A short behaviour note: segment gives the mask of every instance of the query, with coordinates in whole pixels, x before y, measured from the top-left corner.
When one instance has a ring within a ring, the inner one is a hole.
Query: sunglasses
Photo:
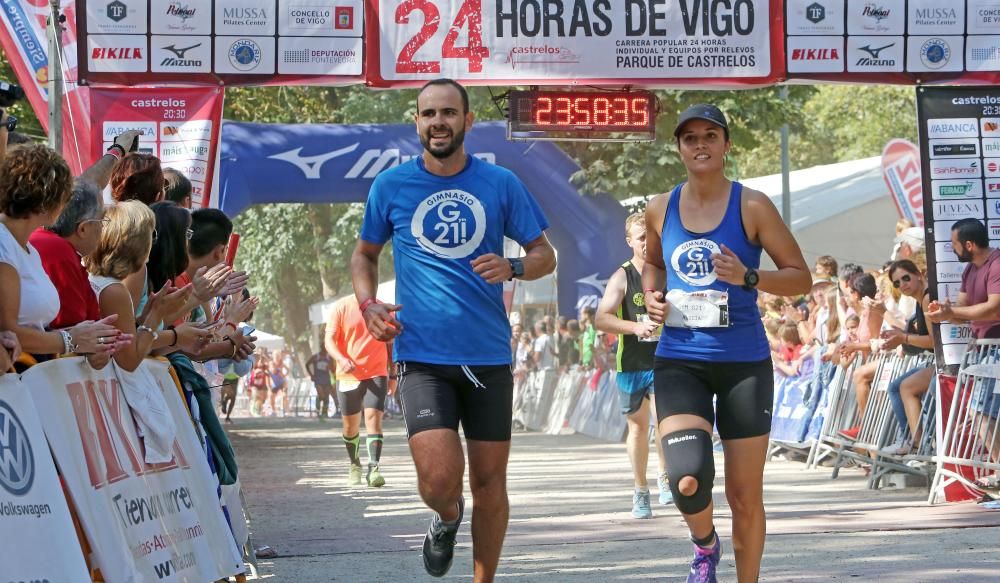
[[[911,282],[911,275],[905,274],[898,280],[893,280],[893,286],[898,289],[903,282],[907,283]]]

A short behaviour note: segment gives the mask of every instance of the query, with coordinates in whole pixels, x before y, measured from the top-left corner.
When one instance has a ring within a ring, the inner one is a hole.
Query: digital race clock
[[[509,120],[509,133],[512,138],[531,139],[596,140],[619,141],[652,140],[655,136],[655,127],[658,104],[655,94],[648,91],[577,91],[530,90],[526,91],[511,91],[508,96]]]

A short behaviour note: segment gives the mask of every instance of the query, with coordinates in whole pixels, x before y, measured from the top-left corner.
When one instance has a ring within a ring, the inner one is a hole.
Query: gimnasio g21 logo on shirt
[[[483,241],[486,230],[486,218],[484,206],[476,197],[465,191],[454,189],[440,191],[429,196],[418,205],[411,222],[411,231],[414,238],[424,250],[439,257],[451,259],[460,259],[471,255]]]
[[[684,243],[676,247],[671,257],[672,267],[682,280],[690,285],[702,287],[707,286],[715,282],[717,278],[711,258],[712,254],[721,254],[721,249],[715,242],[707,239],[696,239]]]

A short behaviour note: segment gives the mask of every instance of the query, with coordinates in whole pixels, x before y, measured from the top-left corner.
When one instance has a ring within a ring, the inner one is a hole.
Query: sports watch
[[[747,290],[755,289],[759,282],[759,275],[756,269],[749,267],[746,271],[744,277],[744,283],[742,287]]]
[[[509,280],[522,277],[524,274],[524,266],[522,260],[518,258],[508,258],[511,268],[512,274]]]

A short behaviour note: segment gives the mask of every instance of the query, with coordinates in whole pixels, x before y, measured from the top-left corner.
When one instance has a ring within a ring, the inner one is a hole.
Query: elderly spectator
[[[181,172],[173,168],[165,168],[163,171],[165,200],[172,202],[183,208],[188,209],[192,209],[192,185],[189,179]]]
[[[95,322],[83,322],[68,329],[51,330],[50,325],[60,312],[60,301],[58,292],[45,271],[37,251],[29,241],[30,235],[41,226],[54,223],[71,197],[72,178],[68,166],[56,152],[42,145],[27,145],[14,148],[0,164],[0,328],[15,332],[23,350],[36,356],[73,353],[106,353],[112,350],[120,333],[112,324],[114,318]]]
[[[158,201],[163,200],[164,178],[159,159],[152,155],[140,153],[129,153],[116,163],[112,170],[110,178],[111,194],[113,199],[118,202],[137,199],[148,206]]]
[[[59,294],[60,306],[57,317],[49,324],[54,328],[68,327],[84,321],[100,319],[100,308],[81,259],[94,251],[98,244],[106,220],[100,192],[95,185],[77,179],[74,183],[71,199],[55,222],[50,226],[35,230],[28,240],[38,252],[42,265]]]

